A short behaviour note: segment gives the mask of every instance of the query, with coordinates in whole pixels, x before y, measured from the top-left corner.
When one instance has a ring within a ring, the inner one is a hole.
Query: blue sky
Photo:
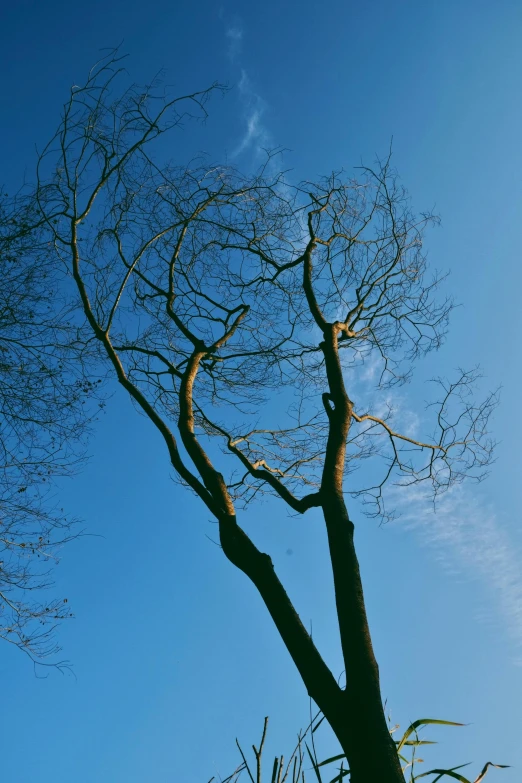
[[[516,1],[367,2],[199,3],[113,1],[81,4],[19,1],[1,9],[0,46],[2,181],[11,187],[32,171],[35,147],[51,135],[68,88],[82,79],[101,48],[124,42],[131,77],[143,81],[163,68],[175,90],[199,89],[218,79],[234,87],[227,98],[213,101],[206,126],[175,137],[168,153],[181,159],[193,147],[250,168],[259,146],[281,145],[297,180],[370,161],[393,145],[395,163],[418,209],[434,207],[442,216],[442,227],[429,233],[428,250],[434,267],[452,270],[448,286],[462,305],[454,314],[450,336],[442,351],[418,369],[421,379],[480,363],[489,387],[503,386],[501,406],[493,421],[499,456],[487,483],[450,496],[434,519],[417,495],[401,521],[381,528],[361,517],[357,535],[369,612],[385,695],[397,723],[429,715],[471,723],[467,728],[435,732],[442,743],[425,757],[437,765],[491,760],[515,766],[490,778],[510,783],[520,779],[522,707],[522,535],[520,531],[522,422],[519,416],[522,218],[522,48],[522,6]],[[218,771],[227,772],[235,760],[234,737],[248,745],[256,739],[265,715],[271,715],[271,748],[286,752],[309,713],[306,693],[254,590],[209,540],[216,532],[201,506],[172,481],[161,441],[120,392],[115,392],[91,445],[92,460],[82,475],[62,488],[65,502],[93,534],[68,547],[59,570],[57,590],[68,596],[76,616],[60,633],[65,655],[74,662],[75,676],[36,678],[18,651],[0,648],[2,769],[5,780],[82,783],[204,781]],[[267,547],[301,614],[335,672],[341,673],[323,531],[318,517],[288,518],[281,507],[269,504],[249,513],[246,525],[258,544]],[[418,384],[401,391],[401,410],[421,412],[426,391]]]

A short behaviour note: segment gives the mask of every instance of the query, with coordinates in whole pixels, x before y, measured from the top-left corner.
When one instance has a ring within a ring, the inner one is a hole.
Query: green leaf
[[[345,769],[341,769],[341,771],[339,775],[338,775],[329,782],[332,783],[339,783],[343,778],[349,774],[349,769],[343,770]]]
[[[489,767],[500,768],[509,768],[509,765],[495,764],[491,762],[487,762],[477,779],[473,783],[481,783],[487,773]]]
[[[408,740],[404,742],[403,743],[401,739],[402,745],[402,747],[407,746],[414,746],[429,745],[438,744],[438,743],[434,741],[422,740]],[[399,744],[399,741],[396,741],[396,744]]]
[[[320,775],[317,763],[316,763],[308,745],[305,741],[305,745],[311,762],[317,778],[318,782],[318,783],[322,783],[321,775]]]
[[[325,719],[325,718],[324,714],[317,723],[312,729],[312,733],[316,733],[315,732],[320,726]]]
[[[419,719],[411,724],[405,732],[402,738],[398,743],[397,751],[399,751],[405,744],[408,738],[418,727],[423,725],[434,724],[452,726],[464,726],[465,724],[455,722],[436,719]]]
[[[430,783],[435,783],[439,780],[444,776],[448,776],[460,781],[463,783],[472,783],[465,777],[454,771],[463,767],[468,766],[468,764],[463,764],[450,769],[440,769],[436,768],[420,774],[421,775],[416,776],[416,779],[430,775],[435,774],[438,776]]]
[[[345,754],[340,754],[333,757],[331,757],[317,764],[318,767],[320,767],[339,760],[347,758]]]

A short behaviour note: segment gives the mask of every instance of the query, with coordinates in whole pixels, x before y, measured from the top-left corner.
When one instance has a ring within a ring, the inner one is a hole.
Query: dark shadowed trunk
[[[386,783],[403,783],[404,779],[395,746],[388,729],[381,700],[378,667],[374,656],[367,622],[358,564],[353,543],[353,525],[349,520],[344,504],[340,507],[333,503],[325,505],[324,513],[337,576],[335,587],[339,622],[344,639],[351,639],[344,652],[347,668],[345,690],[341,689],[326,665],[305,628],[275,572],[270,557],[258,550],[246,534],[237,524],[235,517],[223,516],[220,521],[220,540],[227,558],[248,576],[257,588],[301,676],[309,694],[324,714],[338,739],[348,760],[353,783],[372,783],[377,780]]]
[[[354,544],[354,527],[348,516],[344,501],[335,498],[325,500],[323,507],[328,536],[333,573],[337,611],[346,671],[346,686],[343,693],[345,717],[339,730],[334,730],[348,758],[352,783],[371,781],[404,781],[394,741],[389,732],[381,697],[378,666],[374,655],[366,613],[359,567]]]

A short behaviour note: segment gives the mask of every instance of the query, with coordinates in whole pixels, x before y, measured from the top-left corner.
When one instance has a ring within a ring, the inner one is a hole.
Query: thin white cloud
[[[267,108],[266,102],[255,89],[247,73],[240,60],[243,49],[245,34],[244,27],[237,18],[231,23],[225,22],[225,35],[228,42],[228,57],[241,70],[238,85],[241,109],[241,116],[240,120],[244,128],[244,132],[230,154],[232,159],[248,154],[255,166],[266,161],[266,151],[273,151],[278,146],[273,142],[273,137],[264,119]],[[268,162],[268,170],[276,171],[278,165]],[[224,19],[225,15],[222,9],[219,18]],[[280,182],[279,188],[284,189],[284,183]]]
[[[230,60],[234,61],[240,54],[242,50],[242,45],[244,33],[242,28],[237,25],[232,25],[227,28],[225,34],[228,40],[228,47],[227,54]]]
[[[245,127],[244,133],[230,155],[233,159],[245,153],[249,152],[253,154],[254,159],[262,157],[264,151],[272,146],[270,134],[262,119],[266,109],[266,103],[255,90],[245,69],[241,67],[238,87],[242,109],[242,121]],[[239,59],[243,50],[244,28],[237,18],[233,23],[226,24],[225,35],[227,42],[227,54],[230,61],[240,66]],[[224,14],[222,10],[220,15],[223,20]]]
[[[429,501],[427,490],[420,487],[412,487],[397,491],[398,505],[402,513],[399,523],[417,532],[422,542],[433,550],[438,560],[450,571],[470,579],[478,579],[491,595],[491,604],[480,611],[480,619],[501,627],[508,634],[517,652],[516,664],[522,665],[522,575],[520,567],[521,553],[506,528],[499,520],[493,509],[468,489],[461,486],[453,488],[440,498],[435,511]]]
[[[379,389],[378,385],[383,369],[382,359],[376,351],[370,350],[353,365],[345,368],[345,376],[350,396],[354,403],[357,414],[368,413],[379,418],[388,419],[397,430],[408,437],[418,437],[421,429],[422,419],[412,408],[408,395],[402,394],[395,389],[392,395],[388,390]]]
[[[266,109],[266,103],[255,90],[246,71],[241,65],[239,59],[243,51],[244,29],[240,21],[235,19],[233,23],[226,24],[225,31],[225,36],[227,40],[227,55],[232,62],[240,66],[240,76],[238,87],[242,109],[242,121],[245,127],[244,133],[230,155],[233,159],[247,152],[252,153],[254,158],[259,158],[263,155],[265,150],[272,146],[270,134],[262,119]],[[219,16],[223,19],[225,12],[221,11]]]
[[[246,125],[246,129],[241,139],[231,154],[233,158],[237,157],[247,151],[253,152],[256,157],[264,153],[265,150],[271,146],[270,134],[263,121],[263,116],[266,109],[266,105],[262,98],[256,93],[246,72],[243,68],[238,86],[239,91],[244,108],[244,121]]]

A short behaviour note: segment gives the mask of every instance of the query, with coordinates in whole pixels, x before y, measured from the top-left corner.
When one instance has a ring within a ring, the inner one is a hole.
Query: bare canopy
[[[193,490],[218,522],[222,552],[254,582],[310,694],[325,715],[347,755],[353,781],[403,781],[399,760],[383,713],[378,670],[372,648],[346,495],[351,492],[366,497],[370,513],[384,515],[383,488],[392,477],[404,483],[429,482],[436,494],[467,476],[481,477],[492,455],[486,427],[495,396],[476,406],[469,394],[475,373],[462,372],[453,383],[440,382],[440,398],[433,408],[433,427],[422,440],[399,432],[384,412],[367,409],[364,401],[352,400],[350,384],[368,361],[379,362],[380,385],[392,388],[409,376],[412,360],[441,346],[452,302],[436,298],[440,277],[429,275],[422,247],[423,233],[432,215],[415,215],[389,160],[360,171],[356,180],[339,172],[315,182],[292,184],[278,168],[278,157],[270,154],[259,171],[252,176],[198,159],[183,167],[165,161],[156,142],[190,115],[203,116],[209,91],[171,100],[154,87],[114,91],[121,64],[112,56],[94,68],[84,86],[72,90],[56,135],[40,157],[38,197],[40,211],[51,233],[53,255],[66,265],[75,280],[89,335],[95,337],[114,375],[162,436],[178,479]],[[347,686],[341,689],[300,620],[266,553],[261,552],[240,525],[236,512],[265,492],[277,497],[289,511],[303,514],[313,507],[321,510],[328,540]],[[375,457],[381,462],[362,474],[373,479],[358,484],[354,468]]]
[[[57,505],[52,488],[55,477],[73,474],[83,459],[83,439],[90,421],[83,404],[97,383],[83,376],[82,352],[74,351],[75,361],[71,361],[70,347],[76,332],[66,318],[69,314],[61,286],[64,277],[48,255],[48,239],[32,194],[28,189],[13,196],[0,192],[0,270],[2,281],[0,288],[0,638],[18,647],[37,664],[61,666],[58,655],[60,649],[54,631],[59,621],[72,615],[66,597],[49,597],[45,590],[53,585],[53,572],[62,546],[77,534],[73,522]]]

